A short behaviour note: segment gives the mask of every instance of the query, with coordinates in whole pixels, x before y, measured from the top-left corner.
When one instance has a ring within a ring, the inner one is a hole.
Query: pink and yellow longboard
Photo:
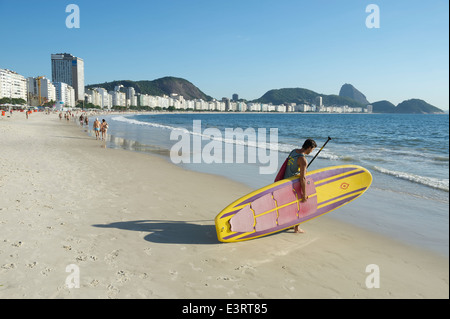
[[[372,176],[370,172],[362,167],[354,165],[342,165],[315,170],[307,173],[307,179],[306,192],[309,199],[305,202],[301,202],[301,191],[298,177],[293,177],[279,181],[257,190],[237,200],[228,206],[216,216],[215,222],[218,239],[222,242],[237,242],[261,237],[284,230],[330,212],[349,203],[363,194],[370,186],[372,182]]]

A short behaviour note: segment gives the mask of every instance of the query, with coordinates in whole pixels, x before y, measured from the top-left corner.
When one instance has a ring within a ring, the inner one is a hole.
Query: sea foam
[[[409,173],[390,170],[381,167],[376,166],[372,167],[377,171],[383,174],[390,175],[402,179],[419,184],[449,192],[449,179],[441,179],[429,177],[425,177]]]

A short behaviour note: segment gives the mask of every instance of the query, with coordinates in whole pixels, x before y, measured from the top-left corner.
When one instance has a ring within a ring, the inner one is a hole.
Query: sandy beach
[[[295,234],[289,231],[247,242],[224,244],[217,241],[213,218],[233,200],[251,191],[249,187],[221,177],[184,170],[157,156],[107,148],[104,143],[91,137],[73,121],[59,120],[56,114],[33,113],[27,121],[23,113],[14,113],[13,117],[0,119],[0,298],[235,298],[239,299],[256,298],[449,298],[449,258],[412,247],[324,216],[304,224],[306,234]],[[379,288],[369,288],[365,281],[375,274],[367,270],[369,265],[377,265],[379,270]],[[79,288],[67,286],[67,278],[78,273]]]

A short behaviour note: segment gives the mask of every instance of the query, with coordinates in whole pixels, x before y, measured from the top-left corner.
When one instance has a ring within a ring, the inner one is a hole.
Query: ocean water
[[[183,160],[179,165],[185,168],[220,175],[244,183],[255,189],[271,183],[284,160],[291,150],[300,147],[305,139],[313,138],[319,145],[307,160],[312,158],[329,137],[333,138],[311,165],[309,170],[330,166],[348,164],[360,165],[370,170],[374,178],[371,188],[358,200],[340,209],[343,213],[332,215],[363,227],[448,255],[449,161],[449,115],[377,114],[303,114],[257,113],[189,113],[177,114],[112,115],[106,118],[110,124],[108,146],[142,152],[156,153],[171,159]],[[182,139],[188,139],[188,143],[181,144]],[[273,173],[267,175],[261,168]],[[231,130],[235,135],[227,135]],[[180,145],[188,146],[181,149]]]

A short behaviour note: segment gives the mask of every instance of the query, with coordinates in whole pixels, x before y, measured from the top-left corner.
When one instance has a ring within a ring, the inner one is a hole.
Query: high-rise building
[[[132,87],[127,87],[126,90],[126,99],[130,102],[126,105],[129,106],[137,106],[137,100],[135,96],[135,89]]]
[[[64,53],[58,54],[51,54],[52,68],[52,82],[62,82],[67,84],[73,87],[75,91],[75,101],[84,100],[85,93],[84,72],[84,62],[82,58],[75,57],[70,54]]]
[[[222,99],[223,104],[224,102],[225,107],[225,111],[228,111],[226,112],[230,111],[230,100],[228,98],[224,97]]]
[[[323,105],[323,98],[321,96],[317,96],[316,99],[316,104],[318,107],[322,107]]]
[[[239,99],[239,95],[235,93],[235,94],[232,95],[232,100],[234,101],[238,101]]]
[[[0,69],[0,98],[6,97],[9,98],[19,98],[27,100],[27,82],[25,78],[21,75],[13,71],[6,69]]]

